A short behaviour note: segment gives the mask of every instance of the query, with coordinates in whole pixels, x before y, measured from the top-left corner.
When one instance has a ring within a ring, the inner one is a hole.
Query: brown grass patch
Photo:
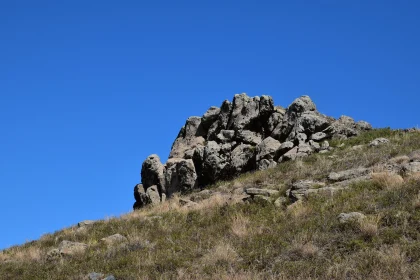
[[[387,172],[379,172],[377,173],[372,173],[372,180],[384,188],[388,190],[396,189],[402,186],[404,182],[403,178],[400,175]]]
[[[236,236],[240,238],[246,237],[249,233],[249,226],[250,222],[249,218],[248,218],[242,214],[236,214],[232,219],[232,223],[231,227],[232,233]]]
[[[208,265],[213,266],[218,264],[219,263],[232,265],[233,264],[238,260],[238,255],[234,248],[228,243],[221,241],[206,254],[202,257],[201,262],[204,265]]]
[[[379,223],[381,218],[378,214],[378,216],[371,216],[364,219],[360,220],[359,225],[359,229],[361,233],[362,233],[364,237],[371,238],[378,235],[379,227]]]

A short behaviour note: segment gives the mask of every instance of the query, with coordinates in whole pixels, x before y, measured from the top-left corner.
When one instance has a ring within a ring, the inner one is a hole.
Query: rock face
[[[308,95],[295,99],[292,104],[285,109],[279,106],[275,106],[272,97],[264,95],[260,97],[250,97],[243,93],[235,95],[232,102],[225,100],[220,107],[211,106],[202,117],[190,117],[181,129],[172,146],[168,161],[163,165],[157,155],[151,155],[143,163],[141,173],[141,184],[137,184],[134,190],[134,194],[136,201],[133,207],[137,209],[149,204],[159,203],[178,192],[188,192],[196,188],[202,188],[219,180],[226,180],[245,172],[273,168],[283,161],[292,160],[305,157],[316,152],[326,152],[330,149],[328,139],[335,138],[345,138],[357,135],[362,131],[372,129],[369,123],[362,121],[356,123],[352,118],[343,116],[338,119],[328,117],[318,112],[315,105]]]

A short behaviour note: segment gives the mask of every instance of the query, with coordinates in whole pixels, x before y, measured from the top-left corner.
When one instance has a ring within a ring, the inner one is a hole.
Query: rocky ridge
[[[245,172],[272,168],[285,161],[306,157],[314,152],[325,153],[332,149],[329,145],[328,140],[334,138],[345,138],[356,136],[362,131],[373,129],[371,125],[364,121],[355,122],[352,118],[345,116],[335,119],[319,113],[309,96],[302,96],[298,98],[288,107],[275,106],[272,97],[264,95],[260,97],[250,97],[243,93],[235,95],[232,102],[225,100],[220,107],[211,106],[202,117],[189,117],[174,142],[167,162],[163,165],[158,155],[153,154],[143,162],[141,170],[141,184],[137,184],[134,189],[135,202],[133,208],[137,209],[149,204],[156,204],[164,201],[175,193],[179,192],[184,193],[196,189],[201,189],[208,185],[220,180],[226,180]]]

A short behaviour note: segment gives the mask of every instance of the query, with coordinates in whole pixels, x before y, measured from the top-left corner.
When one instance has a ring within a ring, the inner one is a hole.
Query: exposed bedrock
[[[136,185],[135,192],[135,208],[140,208],[148,204],[162,201],[178,192],[188,192],[196,188],[202,188],[219,180],[226,180],[245,172],[273,168],[283,161],[301,158],[317,152],[327,152],[330,148],[327,139],[336,138],[345,138],[358,135],[362,131],[372,129],[371,125],[364,121],[355,122],[352,118],[345,116],[336,119],[324,115],[318,112],[315,105],[309,96],[302,96],[294,100],[290,106],[285,109],[280,106],[275,106],[272,97],[264,95],[255,97],[250,97],[243,93],[234,95],[232,102],[225,100],[220,107],[212,106],[200,117],[195,116],[188,118],[185,124],[181,129],[172,146],[168,161],[163,165],[158,155],[151,155],[143,163],[141,173],[141,184]]]

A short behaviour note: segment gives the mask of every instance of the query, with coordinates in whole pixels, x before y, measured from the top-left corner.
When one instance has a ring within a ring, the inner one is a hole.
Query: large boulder
[[[166,171],[165,175],[166,185],[166,196],[170,197],[176,192],[188,192],[194,189],[197,185],[197,176],[194,164],[192,159],[169,159],[166,164]]]
[[[172,146],[169,158],[184,158],[186,153],[191,150],[194,150],[198,146],[203,146],[205,141],[205,137],[207,136],[207,132],[202,125],[202,119],[199,117],[189,117],[184,126],[180,131],[177,137]]]
[[[255,148],[251,145],[244,144],[240,144],[232,151],[231,156],[231,163],[232,169],[235,174],[235,175],[243,173],[251,170],[255,168]]]
[[[234,130],[238,130],[247,129],[251,128],[252,124],[254,124],[257,119],[259,115],[260,98],[258,97],[251,98],[244,93],[240,94],[237,94],[234,96],[232,112],[228,124],[228,128]]]
[[[257,146],[256,151],[256,160],[257,162],[263,159],[277,159],[277,153],[280,147],[281,147],[281,143],[273,138],[272,137],[268,137],[265,139]]]
[[[227,153],[225,149],[215,141],[209,141],[204,149],[203,158],[203,162],[201,172],[201,177],[200,184],[206,185],[214,182],[218,180],[227,178],[231,176],[230,153]]]
[[[159,155],[153,154],[148,157],[143,163],[141,172],[142,184],[146,191],[150,186],[155,185],[158,187],[160,193],[165,192],[165,184],[164,171],[164,167],[160,160]]]

